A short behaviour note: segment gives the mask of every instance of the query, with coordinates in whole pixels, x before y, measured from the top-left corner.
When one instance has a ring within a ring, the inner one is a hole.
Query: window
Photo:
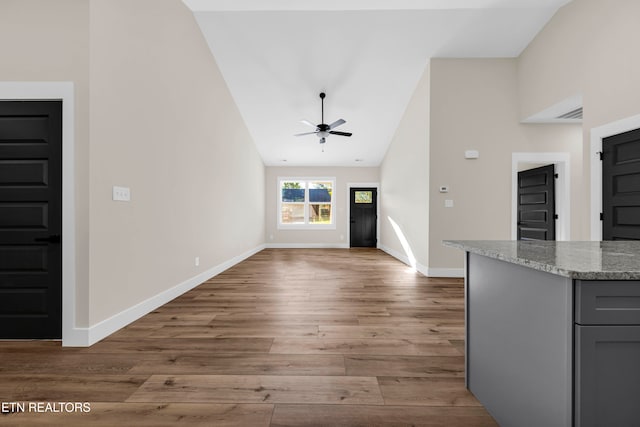
[[[302,179],[298,178],[278,178],[278,211],[279,215],[278,228],[335,228],[333,203],[334,199],[335,178]]]
[[[357,204],[369,204],[373,203],[373,192],[371,191],[355,191],[355,196],[354,196],[356,205]]]

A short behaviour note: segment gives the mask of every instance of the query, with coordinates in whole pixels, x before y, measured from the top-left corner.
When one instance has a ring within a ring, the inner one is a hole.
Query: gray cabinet
[[[571,427],[573,408],[573,377],[571,367],[573,363],[573,283],[571,279],[486,257],[470,254],[467,263],[467,319],[466,378],[468,387],[502,427]]]
[[[468,388],[503,427],[570,427],[593,426],[611,427],[640,426],[640,262],[640,242],[456,241],[445,244],[466,250],[465,286],[466,346],[466,383]]]
[[[583,427],[590,426],[640,426],[640,282],[586,282],[576,281],[575,318],[575,362],[574,366],[575,396],[575,425]]]

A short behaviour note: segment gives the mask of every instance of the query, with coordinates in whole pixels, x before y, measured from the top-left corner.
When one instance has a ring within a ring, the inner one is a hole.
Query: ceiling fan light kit
[[[314,134],[318,136],[321,145],[326,143],[326,138],[330,135],[336,135],[348,137],[352,137],[352,133],[348,132],[342,132],[333,130],[337,127],[347,122],[345,120],[339,119],[330,124],[324,124],[324,99],[327,95],[323,92],[320,93],[321,103],[321,123],[316,125],[307,120],[301,120],[302,123],[311,127],[315,128],[315,131],[302,133],[293,136],[301,136]]]

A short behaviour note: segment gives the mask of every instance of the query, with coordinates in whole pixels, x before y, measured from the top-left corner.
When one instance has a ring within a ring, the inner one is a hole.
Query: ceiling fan
[[[318,95],[320,96],[322,105],[321,106],[321,124],[316,125],[307,120],[302,120],[301,122],[315,129],[316,130],[313,132],[300,133],[293,136],[301,136],[315,134],[320,138],[318,143],[323,144],[326,142],[326,137],[330,135],[338,135],[342,136],[351,137],[353,133],[347,132],[342,132],[333,130],[343,124],[347,122],[343,119],[339,119],[334,122],[330,124],[324,124],[324,99],[327,95],[323,92]]]

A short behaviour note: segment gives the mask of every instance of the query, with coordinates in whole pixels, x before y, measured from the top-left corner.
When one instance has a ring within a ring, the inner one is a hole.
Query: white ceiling
[[[260,153],[267,166],[378,166],[382,160],[427,63],[431,57],[517,57],[559,8],[571,0],[182,0],[193,12]],[[327,95],[325,102],[325,124],[343,118],[347,122],[336,130],[354,132],[351,138],[333,135],[328,137],[323,152],[316,135],[294,138],[293,134],[314,130],[298,121],[304,119],[320,124],[320,94],[323,90]]]

